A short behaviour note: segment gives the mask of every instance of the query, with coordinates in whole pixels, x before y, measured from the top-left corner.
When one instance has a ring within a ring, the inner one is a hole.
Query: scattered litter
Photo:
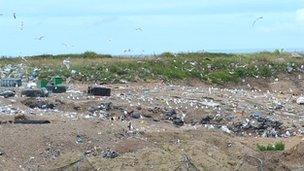
[[[300,97],[296,100],[297,104],[302,105],[304,104],[304,97]]]
[[[141,114],[137,112],[133,112],[131,115],[131,117],[135,119],[139,119],[141,116]]]
[[[223,127],[222,125],[220,129],[225,132],[229,134],[231,133],[231,132],[228,127],[224,125]]]
[[[41,88],[43,89],[26,89],[21,91],[21,95],[23,95],[27,97],[48,97],[49,93],[45,88]]]
[[[0,151],[0,156],[4,155],[5,153],[1,148]]]
[[[14,124],[48,124],[52,123],[48,120],[35,120],[29,119],[23,115],[17,115],[16,117],[15,115],[14,121],[0,121],[0,124],[9,124],[7,123]]]
[[[14,97],[16,93],[14,92],[16,91],[10,90],[6,90],[2,92],[0,92],[0,96],[3,96],[5,98]]]
[[[42,109],[54,109],[56,105],[55,103],[47,101],[48,100],[38,99],[34,99],[31,98],[27,99],[21,102],[25,105],[33,109],[37,108]]]
[[[108,158],[111,159],[115,158],[119,156],[119,152],[118,154],[117,152],[110,149],[108,149],[102,153],[102,157],[104,158]]]
[[[84,143],[84,139],[82,135],[78,134],[77,133],[76,140],[76,144],[83,144]]]

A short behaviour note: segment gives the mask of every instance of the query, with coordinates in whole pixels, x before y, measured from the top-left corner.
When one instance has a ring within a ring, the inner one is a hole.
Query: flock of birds
[[[23,29],[24,31],[24,23],[25,22],[21,21],[19,29],[22,31]],[[39,36],[34,39],[39,40],[43,40],[44,36],[42,35]],[[13,19],[16,20],[17,19],[17,15],[15,11],[12,15],[13,15]],[[1,16],[5,15],[1,13],[0,16]]]
[[[258,22],[264,19],[264,18],[265,17],[261,16],[257,18],[253,21],[251,26],[254,27],[256,24]],[[45,37],[44,35],[40,35],[35,38],[35,39],[40,41],[44,39]],[[67,43],[62,43],[62,45],[66,48],[74,47],[74,46]],[[123,53],[128,53],[132,52],[132,49],[128,48],[130,49],[125,49],[124,48]],[[24,23],[25,22],[21,21],[20,28],[21,31],[24,30]],[[141,27],[137,27],[135,30],[139,32],[142,32],[143,30],[143,28]],[[15,12],[13,14],[13,19],[17,20],[17,16]],[[113,41],[110,39],[107,41],[110,43]],[[0,16],[2,16],[5,14],[0,13]],[[144,52],[144,51],[145,50],[141,51]]]
[[[66,48],[70,48],[75,46],[68,43],[62,43],[61,45],[65,47]],[[40,41],[45,39],[45,36],[44,35],[40,35],[36,37],[35,36],[35,40],[39,40]],[[22,31],[24,30],[24,23],[25,22],[21,21],[19,29]],[[124,49],[123,51],[124,53],[128,53],[132,52],[132,49],[128,48],[130,49]],[[138,27],[134,30],[141,32],[143,31],[143,28],[142,27]],[[14,20],[18,19],[17,18],[17,15],[15,11],[12,15]],[[110,43],[113,41],[110,39],[106,40]],[[0,13],[0,16],[2,16],[5,14]]]

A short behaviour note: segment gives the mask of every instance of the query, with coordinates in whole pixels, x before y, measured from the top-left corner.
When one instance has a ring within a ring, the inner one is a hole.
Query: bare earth
[[[85,92],[87,85],[72,85],[67,93],[59,94],[53,94],[47,98],[29,99],[21,96],[17,88],[17,96],[9,98],[0,98],[1,103],[0,146],[0,170],[304,170],[303,152],[304,154],[303,129],[304,106],[297,104],[296,100],[302,93],[303,80],[291,77],[282,76],[281,80],[277,82],[273,80],[247,80],[243,85],[228,85],[224,87],[214,87],[195,81],[172,85],[161,83],[137,83],[113,85],[105,85],[112,89],[112,97],[98,97],[88,96]],[[254,130],[233,130],[235,123],[253,122],[252,114],[257,112],[264,117],[270,118],[283,124],[273,137],[269,135],[266,129],[259,133]],[[282,140],[286,146],[284,152],[261,152],[257,150],[256,143],[263,144],[274,143]],[[50,120],[51,124],[20,124],[4,123],[4,121],[10,121],[23,114],[28,119],[43,119]],[[175,109],[177,117],[183,120],[182,126],[173,123],[173,120],[166,118],[166,112]],[[40,101],[54,105],[54,109],[36,108],[32,109],[28,106],[36,104]],[[118,153],[118,158],[106,158],[102,155],[108,148]],[[216,118],[207,123],[202,123],[202,119],[211,116]],[[111,107],[105,109],[101,103],[112,102]],[[278,104],[284,107],[278,108]]]

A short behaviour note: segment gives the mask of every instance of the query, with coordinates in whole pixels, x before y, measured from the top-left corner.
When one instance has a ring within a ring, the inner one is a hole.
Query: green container
[[[39,80],[38,83],[38,87],[41,88],[45,88],[47,86],[48,82],[49,81],[43,80]]]
[[[53,80],[55,87],[57,85],[61,85],[63,83],[63,79],[59,76],[55,76],[54,78],[53,76]]]

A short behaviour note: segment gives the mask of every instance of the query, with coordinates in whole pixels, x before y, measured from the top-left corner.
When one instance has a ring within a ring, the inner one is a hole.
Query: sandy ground
[[[112,90],[112,97],[96,97],[90,96],[85,93],[87,85],[72,85],[67,93],[59,94],[53,94],[47,98],[30,99],[19,96],[20,90],[16,88],[17,96],[9,98],[1,98],[0,151],[0,170],[262,170],[299,170],[304,169],[304,160],[300,160],[304,150],[302,142],[303,116],[303,106],[296,103],[296,99],[301,96],[303,81],[287,77],[277,82],[273,80],[248,80],[242,85],[230,85],[223,87],[214,87],[195,81],[173,85],[161,83],[139,83],[108,85]],[[256,133],[245,131],[240,134],[224,131],[221,126],[232,124],[238,121],[246,121],[253,112],[259,112],[264,116],[283,123],[282,130],[278,137],[266,137]],[[258,152],[256,145],[274,143],[282,140],[287,148],[281,152]],[[8,123],[4,121],[12,121],[19,115],[35,120],[42,119],[49,120],[51,124],[18,124]],[[178,126],[163,115],[171,109],[175,109],[179,118],[183,119],[183,126]],[[201,119],[209,115],[222,117],[225,121],[207,124],[201,124]],[[53,109],[30,108],[28,104],[36,104],[41,101],[46,103],[55,105]],[[104,158],[103,154],[108,148],[118,153],[118,158]],[[111,109],[106,110],[99,107],[106,102],[112,102]],[[284,106],[279,109],[275,108],[278,102]],[[233,115],[234,119],[229,122],[225,119]],[[132,117],[136,112],[140,117]]]

